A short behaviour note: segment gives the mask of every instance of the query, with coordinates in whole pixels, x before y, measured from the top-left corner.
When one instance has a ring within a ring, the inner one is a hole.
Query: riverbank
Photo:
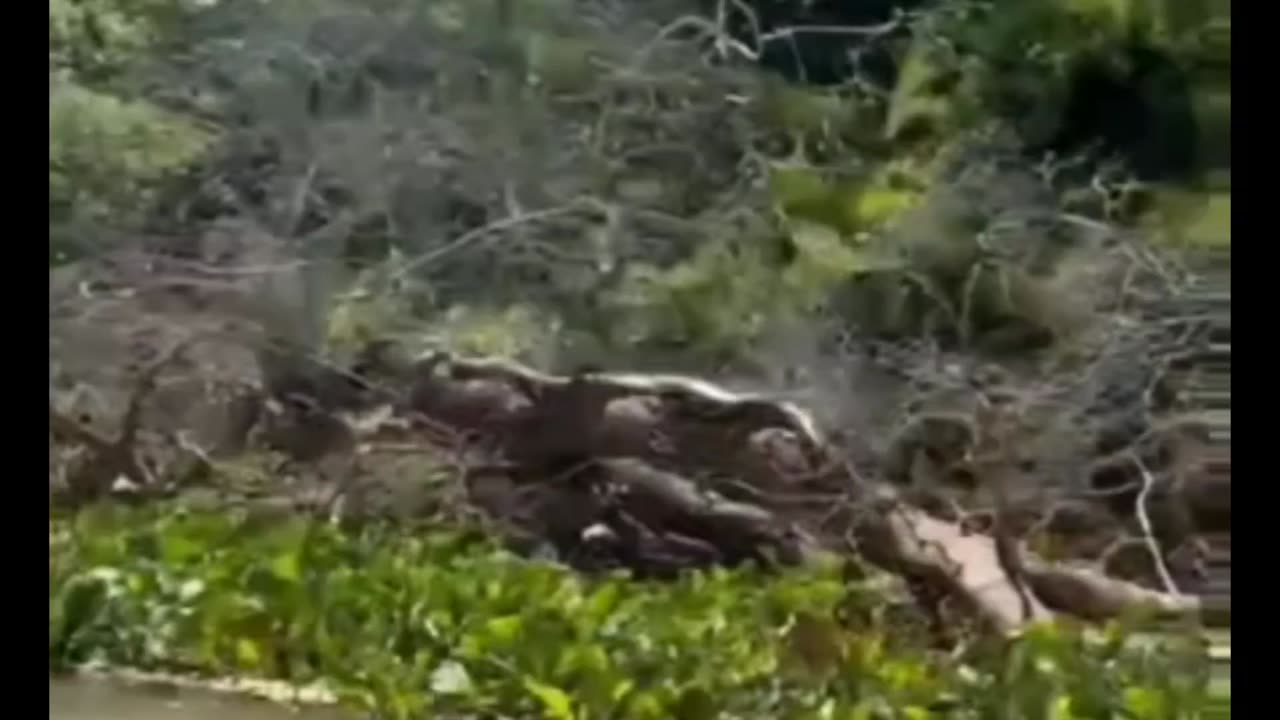
[[[160,673],[146,673],[126,669],[102,670],[85,670],[50,676],[50,720],[233,720],[337,720],[351,717],[331,705],[333,698],[319,689],[307,688],[299,689],[277,682],[228,679],[207,681]]]

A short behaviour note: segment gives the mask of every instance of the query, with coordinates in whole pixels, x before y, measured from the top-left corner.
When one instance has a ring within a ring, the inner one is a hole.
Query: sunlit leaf
[[[296,583],[302,579],[302,570],[300,552],[292,550],[278,554],[272,561],[271,568],[276,577],[287,582]]]
[[[1125,690],[1125,708],[1138,720],[1155,720],[1170,717],[1170,709],[1166,703],[1166,698],[1153,689],[1134,687]]]
[[[559,673],[585,672],[592,674],[601,673],[609,667],[609,659],[607,654],[601,646],[594,644],[584,644],[567,647],[563,650],[557,669]]]
[[[797,220],[790,223],[790,235],[801,257],[807,264],[807,269],[820,279],[830,279],[850,275],[866,268],[868,263],[865,251],[851,247],[844,242],[838,232],[829,226]]]
[[[1072,711],[1072,704],[1070,696],[1060,696],[1051,701],[1048,716],[1050,720],[1075,720],[1076,717]]]
[[[634,680],[627,678],[623,678],[616,683],[610,692],[609,698],[610,702],[616,704],[624,700],[627,696],[633,692],[636,686]]]
[[[539,682],[527,677],[524,682],[525,689],[540,701],[546,713],[546,716],[555,720],[573,720],[573,703],[569,695],[559,688]]]
[[[511,615],[492,619],[486,622],[485,627],[488,633],[496,640],[503,643],[508,643],[516,639],[520,632],[523,625],[523,619],[518,615]]]
[[[891,221],[901,213],[914,205],[917,200],[917,194],[908,191],[887,189],[876,189],[872,188],[858,195],[855,205],[855,216],[864,227],[875,227]]]
[[[769,179],[771,192],[776,203],[785,209],[824,201],[830,192],[826,182],[819,173],[811,168],[794,166],[775,165],[770,168]]]
[[[236,661],[240,667],[253,670],[262,666],[263,662],[263,655],[261,645],[256,641],[249,638],[238,638],[235,642],[235,649]]]
[[[433,692],[445,695],[463,695],[471,693],[474,688],[470,675],[462,664],[455,661],[446,661],[438,666],[432,673],[430,681],[430,686]]]
[[[618,605],[622,595],[621,583],[609,582],[598,587],[588,598],[585,613],[592,620],[598,622],[614,611]]]
[[[206,552],[208,547],[185,534],[165,534],[161,540],[160,547],[161,555],[165,562],[178,565],[203,556]]]
[[[899,139],[915,128],[935,129],[938,124],[945,119],[951,107],[948,97],[934,91],[933,86],[936,80],[945,70],[936,64],[931,53],[930,40],[922,38],[913,43],[899,70],[899,76],[891,97],[883,135],[888,139]]]
[[[183,601],[191,601],[195,599],[205,591],[206,587],[206,583],[202,580],[198,578],[192,578],[183,582],[179,587],[179,598]]]
[[[663,720],[669,716],[660,697],[651,692],[642,692],[633,696],[628,708],[632,716],[644,720]]]

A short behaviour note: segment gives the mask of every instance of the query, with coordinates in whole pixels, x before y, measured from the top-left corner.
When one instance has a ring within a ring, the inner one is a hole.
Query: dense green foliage
[[[265,522],[214,514],[155,509],[148,511],[101,510],[50,525],[50,657],[53,668],[90,661],[203,673],[231,673],[327,684],[346,702],[393,719],[465,713],[557,718],[991,718],[1197,718],[1207,708],[1205,655],[1194,641],[1126,642],[1118,627],[1102,632],[1050,626],[1033,628],[1007,645],[979,641],[954,657],[928,650],[924,637],[894,618],[880,577],[849,581],[837,568],[770,577],[749,570],[692,575],[672,584],[644,584],[619,576],[586,580],[554,565],[521,560],[474,538],[444,531],[415,537],[372,529],[357,537],[305,521]]]

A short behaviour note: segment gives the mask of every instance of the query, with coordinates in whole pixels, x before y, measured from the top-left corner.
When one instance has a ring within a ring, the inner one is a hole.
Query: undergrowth
[[[620,575],[586,579],[550,563],[520,559],[469,533],[446,529],[415,534],[384,527],[353,534],[300,518],[264,521],[245,514],[197,512],[175,508],[100,508],[50,522],[50,670],[93,664],[208,675],[254,676],[327,686],[345,705],[388,718],[445,716],[591,718],[1197,718],[1211,707],[1204,647],[1194,638],[1171,635],[1152,643],[1116,625],[1098,631],[1064,624],[1031,628],[1016,640],[999,642],[974,635],[956,651],[937,651],[893,613],[892,594],[878,577],[832,566],[777,575],[751,570],[693,573],[671,583],[639,582]]]

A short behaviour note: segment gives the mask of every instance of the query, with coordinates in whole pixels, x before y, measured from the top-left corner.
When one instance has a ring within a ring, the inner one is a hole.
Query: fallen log
[[[488,509],[522,517],[515,523],[552,540],[564,553],[578,547],[607,548],[634,567],[661,555],[675,565],[755,561],[801,563],[822,551],[841,551],[852,538],[858,552],[870,563],[941,589],[1002,634],[1061,613],[1088,619],[1112,618],[1138,606],[1182,614],[1198,612],[1198,603],[1084,570],[1036,559],[994,527],[989,535],[975,532],[962,521],[935,518],[885,487],[862,480],[801,408],[763,396],[736,394],[694,378],[597,373],[555,377],[507,360],[458,358],[440,352],[421,360],[378,364],[365,360],[360,371],[392,383],[399,410],[452,428],[461,437],[483,437],[487,448],[510,473],[513,488],[542,487],[535,509],[511,510],[520,503],[484,501]],[[733,500],[715,489],[727,479],[744,488]],[[830,501],[796,503],[807,491]]]
[[[995,543],[990,536],[966,533],[959,524],[939,520],[888,495],[883,495],[874,502],[875,512],[867,514],[854,530],[858,548],[865,559],[882,568],[912,576],[943,588],[999,631],[1011,632],[1025,624],[1048,619],[1053,615],[1038,597],[1030,597],[1026,603],[1020,591],[1008,577],[998,557]]]

